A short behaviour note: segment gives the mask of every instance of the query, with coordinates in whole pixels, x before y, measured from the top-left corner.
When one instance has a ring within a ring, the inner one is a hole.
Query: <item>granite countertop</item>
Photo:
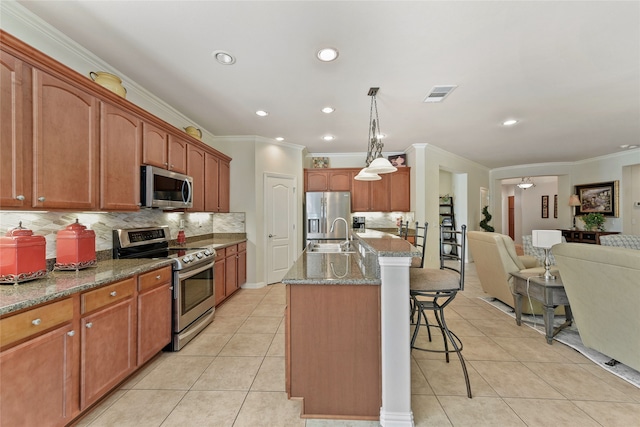
[[[49,271],[45,277],[38,279],[17,284],[6,284],[0,285],[0,315],[6,314],[77,293],[130,277],[165,266],[173,265],[173,259],[159,259],[103,260],[99,260],[96,266],[76,271]],[[218,235],[209,238],[197,240],[189,240],[184,247],[197,247],[203,245],[213,245],[217,249],[247,241],[246,237],[241,237],[236,234],[229,235]]]
[[[0,285],[0,316],[9,313],[80,292],[165,266],[173,265],[173,259],[134,259],[132,260],[114,260],[98,261],[97,266],[75,271],[51,271],[43,278],[12,285]]]
[[[378,261],[378,257],[421,257],[421,252],[407,241],[395,235],[375,230],[367,230],[363,232],[351,232],[353,252],[347,253],[310,253],[305,250],[284,277],[281,281],[286,284],[363,285],[380,285],[380,273]]]

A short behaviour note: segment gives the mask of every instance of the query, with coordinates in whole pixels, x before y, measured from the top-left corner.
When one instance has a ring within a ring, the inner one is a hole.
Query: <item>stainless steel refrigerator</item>
[[[349,229],[351,224],[350,215],[350,192],[307,192],[305,204],[305,245],[311,240],[336,239],[345,239],[345,224],[341,221],[336,222],[333,233],[329,231],[334,219],[340,217],[344,218],[347,222],[347,226]]]

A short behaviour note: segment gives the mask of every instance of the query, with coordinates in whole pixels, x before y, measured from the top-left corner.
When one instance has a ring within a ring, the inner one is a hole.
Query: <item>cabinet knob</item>
[[[116,291],[112,291],[110,294],[110,296],[114,297],[118,294],[117,293]]]
[[[71,330],[73,331],[69,331],[67,334],[68,336],[73,337],[75,335],[75,331]]]
[[[92,326],[92,322],[90,322],[86,324],[85,327],[87,328],[91,328]]]
[[[161,278],[161,275],[157,275],[156,278],[158,280],[162,279]]]
[[[33,320],[32,321],[31,323],[35,326],[37,326],[41,324],[41,320],[42,319],[38,318]]]
[[[168,163],[166,162],[165,161],[164,166],[168,166]]]
[[[21,201],[25,200],[25,196],[23,195],[20,195],[16,196],[16,199],[20,201]]]
[[[37,200],[40,202],[44,202],[45,201],[45,197],[43,196],[40,197],[39,196]]]

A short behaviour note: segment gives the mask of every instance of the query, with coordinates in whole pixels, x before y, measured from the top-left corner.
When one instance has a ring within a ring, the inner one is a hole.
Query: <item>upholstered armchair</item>
[[[638,279],[640,275],[640,251],[634,249],[588,244],[567,243],[554,246],[555,255],[574,319],[582,341],[585,346],[596,350],[640,372],[640,341],[638,333],[640,329],[640,313],[637,308],[640,297],[640,288]]]
[[[468,245],[475,264],[477,273],[484,291],[491,296],[512,307],[515,303],[511,289],[511,278],[510,273],[517,272],[544,274],[544,267],[540,266],[537,258],[529,255],[520,256],[516,254],[515,244],[509,236],[498,233],[490,232],[471,231],[467,232],[468,240]],[[542,306],[539,302],[522,297],[522,313],[531,313],[531,304],[535,313],[542,313]],[[564,314],[563,307],[557,307],[556,314]],[[551,268],[552,273],[558,269]]]

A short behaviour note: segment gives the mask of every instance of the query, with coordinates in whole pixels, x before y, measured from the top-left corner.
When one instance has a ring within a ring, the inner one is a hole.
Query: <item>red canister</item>
[[[5,236],[0,237],[0,283],[4,284],[9,283],[17,283],[42,277],[46,275],[46,241],[44,236],[34,235],[32,231],[22,227],[22,222],[20,222],[18,227],[8,231]]]
[[[95,234],[93,230],[89,230],[77,221],[57,233],[57,249],[56,263],[54,267],[57,270],[76,270],[86,268],[97,264],[95,248]]]

